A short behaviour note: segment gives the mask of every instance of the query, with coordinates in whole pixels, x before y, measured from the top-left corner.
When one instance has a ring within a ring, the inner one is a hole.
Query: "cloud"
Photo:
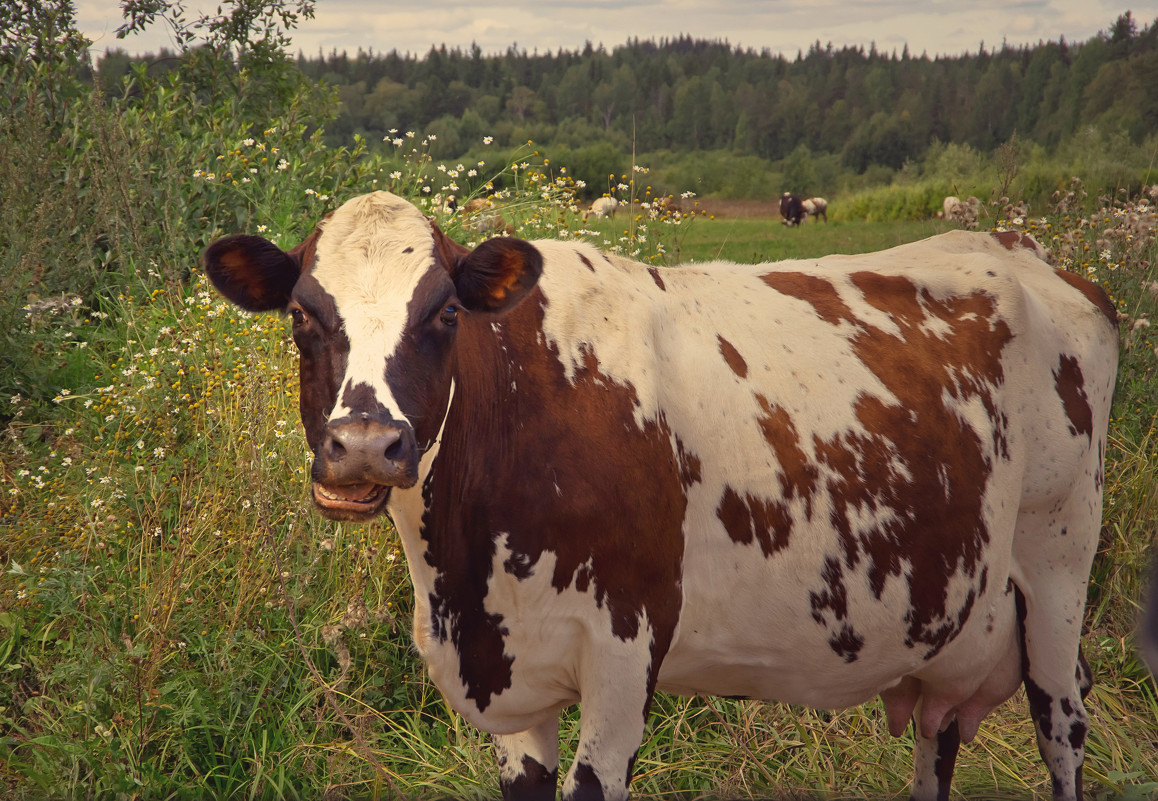
[[[310,55],[337,50],[355,53],[359,48],[424,55],[433,45],[468,50],[474,42],[488,55],[502,53],[513,45],[528,52],[577,51],[589,41],[610,50],[632,38],[658,39],[682,36],[729,42],[734,46],[782,53],[790,57],[814,43],[868,47],[873,41],[880,50],[899,50],[907,44],[914,55],[957,55],[987,46],[1030,44],[1062,37],[1079,42],[1110,26],[1122,11],[1103,0],[912,0],[716,0],[707,4],[701,0],[540,0],[533,4],[517,4],[511,0],[434,0],[403,6],[386,5],[377,0],[318,0],[315,20],[305,20],[292,34],[295,49]],[[81,30],[97,40],[96,50],[119,46],[136,53],[174,45],[162,24],[146,35],[118,42],[112,33],[121,22],[117,0],[78,0],[77,9]],[[187,2],[188,16],[216,9],[218,3]]]

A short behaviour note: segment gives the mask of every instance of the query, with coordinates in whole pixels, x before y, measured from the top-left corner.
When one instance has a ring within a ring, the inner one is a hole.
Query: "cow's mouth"
[[[383,508],[388,498],[390,487],[372,482],[341,485],[329,485],[318,482],[313,482],[313,498],[318,507],[326,514],[341,517],[351,516],[362,518],[373,516]]]

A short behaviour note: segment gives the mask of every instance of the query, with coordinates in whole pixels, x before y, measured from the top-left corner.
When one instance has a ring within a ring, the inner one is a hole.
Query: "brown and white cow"
[[[1098,287],[1048,267],[1027,235],[956,232],[874,254],[756,265],[717,262],[656,269],[577,242],[492,239],[469,251],[449,240],[409,202],[380,191],[348,201],[289,253],[256,236],[228,236],[205,252],[206,271],[225,296],[245,309],[286,311],[301,358],[301,415],[313,454],[313,499],[329,518],[358,521],[389,513],[402,538],[416,595],[413,636],[435,682],[456,711],[495,737],[504,798],[551,799],[557,788],[558,711],[581,701],[581,734],[563,789],[564,799],[624,799],[654,690],[770,699],[840,709],[882,696],[892,734],[916,728],[914,799],[946,798],[959,741],[972,739],[982,719],[1024,683],[1057,800],[1079,798],[1087,719],[1082,699],[1091,679],[1078,650],[1088,573],[1098,540],[1107,421],[1118,352],[1114,309]]]
[[[807,221],[808,216],[818,220],[822,218],[827,224],[827,208],[828,204],[826,198],[816,197],[801,200],[802,209],[804,213],[804,217],[801,222]]]

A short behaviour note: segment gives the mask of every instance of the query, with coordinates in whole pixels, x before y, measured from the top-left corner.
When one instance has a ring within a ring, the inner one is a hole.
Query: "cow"
[[[514,229],[507,221],[491,200],[483,198],[472,198],[461,209],[463,221],[463,227],[479,234],[484,234],[500,232],[513,233]]]
[[[805,217],[801,220],[803,222],[810,216],[818,219],[822,217],[827,223],[827,200],[819,197],[809,198],[801,201]]]
[[[311,451],[312,502],[327,518],[358,522],[389,514],[399,531],[415,592],[413,640],[447,703],[473,725],[492,733],[504,799],[554,799],[558,777],[558,712],[581,703],[579,743],[561,789],[564,800],[625,799],[654,691],[748,697],[835,710],[882,697],[890,733],[915,732],[913,799],[947,799],[958,745],[973,738],[983,718],[1024,684],[1056,800],[1080,799],[1087,717],[1082,698],[1093,680],[1079,649],[1086,585],[1100,530],[1104,449],[1119,346],[1115,308],[1098,286],[1046,264],[1043,250],[1028,234],[955,231],[879,253],[750,265],[716,262],[657,268],[574,241],[491,238],[471,250],[450,240],[412,204],[386,192],[349,199],[289,252],[251,234],[220,238],[204,252],[204,269],[223,296],[247,311],[287,313],[300,357],[300,412]]]
[[[981,204],[978,198],[970,196],[965,202],[954,196],[948,196],[943,201],[943,217],[946,221],[958,223],[969,229],[977,228]]]
[[[614,217],[619,202],[615,197],[604,196],[594,200],[583,214],[583,220],[586,221],[592,213],[599,219]]]
[[[780,214],[782,218],[782,224],[790,227],[802,224],[805,218],[805,214],[802,197],[786,192],[781,195],[780,202]]]

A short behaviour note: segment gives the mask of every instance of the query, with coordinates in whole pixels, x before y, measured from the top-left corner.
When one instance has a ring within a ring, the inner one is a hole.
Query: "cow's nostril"
[[[384,453],[385,458],[389,461],[394,462],[400,462],[404,460],[406,456],[406,450],[404,442],[404,438],[399,435],[391,442],[387,444]]]
[[[334,435],[327,438],[325,445],[325,455],[328,459],[335,460],[339,460],[345,457],[346,453],[346,448]]]

